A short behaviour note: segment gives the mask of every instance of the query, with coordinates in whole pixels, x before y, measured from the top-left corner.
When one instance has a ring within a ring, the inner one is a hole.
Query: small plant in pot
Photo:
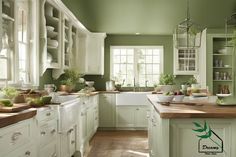
[[[159,84],[157,88],[160,88],[161,91],[165,93],[170,92],[172,92],[173,91],[175,86],[174,87],[175,83],[175,76],[171,74],[161,74],[159,80]]]
[[[72,69],[68,69],[64,70],[65,74],[64,72],[63,79],[61,80],[60,91],[68,92],[69,93],[73,91],[76,85],[76,84],[80,82],[81,78],[83,75],[76,71]]]

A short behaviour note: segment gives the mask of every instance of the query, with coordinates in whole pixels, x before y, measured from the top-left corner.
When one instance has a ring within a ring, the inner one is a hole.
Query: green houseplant
[[[62,80],[59,82],[61,83],[60,88],[61,91],[70,92],[73,90],[74,90],[75,87],[77,83],[83,83],[84,81],[84,79],[82,78],[84,75],[79,73],[79,72],[73,69],[66,69],[65,71],[64,69],[64,74]]]
[[[175,86],[174,87],[175,83],[175,76],[172,74],[161,74],[159,80],[159,84],[157,88],[159,88],[160,91],[165,92],[171,92],[173,91]]]

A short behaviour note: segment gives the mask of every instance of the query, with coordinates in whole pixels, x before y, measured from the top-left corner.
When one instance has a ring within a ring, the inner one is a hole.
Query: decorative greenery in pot
[[[176,77],[172,74],[161,74],[159,80],[159,84],[157,88],[159,88],[159,90],[166,93],[166,92],[170,92],[174,90],[175,78]]]
[[[81,74],[75,70],[73,69],[67,69],[63,71],[66,73],[64,73],[63,80],[61,80],[61,84],[60,89],[62,91],[68,92],[72,92],[72,89],[73,91],[77,83],[84,83],[84,79],[82,77],[85,75]]]

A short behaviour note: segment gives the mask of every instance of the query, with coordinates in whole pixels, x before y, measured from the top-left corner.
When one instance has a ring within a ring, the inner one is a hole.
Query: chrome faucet
[[[136,87],[135,78],[134,76],[133,87],[133,91],[135,92],[136,91]]]
[[[147,91],[147,85],[149,81],[147,79],[145,82],[145,91]]]

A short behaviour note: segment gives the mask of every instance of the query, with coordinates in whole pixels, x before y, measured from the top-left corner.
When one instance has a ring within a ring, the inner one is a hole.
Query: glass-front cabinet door
[[[198,56],[197,49],[174,49],[174,74],[177,75],[193,75],[198,73]]]

